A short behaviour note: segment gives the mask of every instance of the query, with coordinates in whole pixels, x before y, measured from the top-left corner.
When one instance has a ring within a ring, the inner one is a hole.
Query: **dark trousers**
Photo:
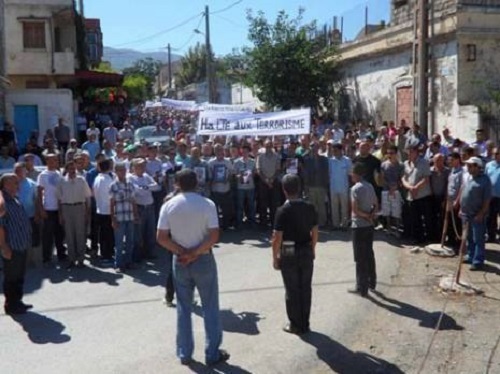
[[[37,222],[36,223],[34,218],[30,218],[30,220],[32,231],[32,247],[36,247],[40,245],[40,228]]]
[[[352,231],[354,258],[356,265],[356,288],[363,294],[367,293],[369,287],[374,288],[376,287],[377,278],[376,273],[376,266],[373,248],[374,232],[373,226],[354,228]]]
[[[66,250],[63,244],[64,238],[64,230],[59,221],[59,215],[58,211],[46,211],[47,215],[47,218],[43,220],[42,227],[43,232],[42,239],[42,244],[43,262],[51,261],[53,250],[54,242],[56,247],[57,252],[57,256],[60,260],[64,259],[66,254]]]
[[[24,281],[26,269],[27,251],[21,252],[12,251],[12,258],[9,260],[3,258],[4,270],[3,290],[5,298],[5,307],[14,307],[22,301]]]
[[[296,256],[282,257],[280,261],[281,272],[285,288],[286,312],[292,327],[302,331],[307,331],[309,328],[309,323],[312,294],[312,289],[311,285],[313,272],[313,259],[312,252],[309,248],[309,253],[303,253]]]
[[[91,219],[90,230],[91,250],[95,253],[99,252],[98,251],[99,240],[98,231],[98,225],[96,209],[96,202],[94,197],[92,197],[91,200]]]
[[[441,241],[442,233],[444,222],[445,213],[446,197],[433,195],[431,198],[432,199],[431,208],[432,225],[430,228],[431,238],[430,238],[433,242],[440,243]]]
[[[234,202],[231,191],[225,192],[227,193],[212,192],[211,197],[215,204],[216,204],[217,208],[222,213],[222,218],[220,226],[224,229],[228,228],[234,220],[234,210],[235,212]]]
[[[259,209],[259,219],[261,224],[267,224],[267,212],[269,209],[269,220],[272,226],[274,223],[274,219],[276,211],[278,206],[279,198],[279,193],[277,183],[274,183],[272,187],[269,187],[266,183],[262,182],[258,184],[258,197],[260,201],[258,205]]]
[[[173,253],[169,251],[167,251],[167,269],[166,286],[165,284],[166,290],[166,300],[171,302],[174,298],[175,294],[175,290],[173,272]]]
[[[112,259],[114,252],[114,231],[112,227],[111,215],[106,215],[96,214],[97,224],[97,231],[99,240],[100,254],[103,259]]]
[[[410,223],[409,232],[409,236],[419,244],[424,244],[430,241],[434,221],[432,217],[432,200],[431,196],[426,197],[415,200],[409,202]]]
[[[498,216],[500,212],[500,197],[492,197],[490,204],[488,216],[487,220],[488,240],[489,242],[493,242],[497,240],[498,226]]]

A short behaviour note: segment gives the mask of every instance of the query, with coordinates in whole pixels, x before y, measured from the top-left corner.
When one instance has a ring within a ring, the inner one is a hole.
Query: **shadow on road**
[[[222,363],[213,367],[209,367],[198,361],[195,361],[187,367],[193,372],[199,374],[209,374],[213,373],[222,374],[250,374],[252,373],[238,366],[229,364],[228,362]]]
[[[487,261],[500,265],[500,251],[498,250],[490,249],[486,249],[485,252],[485,257]]]
[[[316,332],[311,332],[300,337],[302,340],[316,348],[318,358],[330,366],[333,372],[342,374],[361,373],[403,374],[404,372],[395,365],[384,360],[373,356],[364,352],[354,352],[343,345],[335,341],[326,335]]]
[[[36,344],[46,344],[50,343],[55,344],[61,344],[69,342],[72,338],[68,335],[63,333],[66,328],[64,324],[49,317],[33,312],[28,312],[27,314],[12,316],[12,319],[20,325],[27,334],[30,341]]]
[[[242,312],[236,313],[230,309],[224,309],[220,311],[220,315],[223,331],[242,334],[251,335],[256,335],[260,334],[258,327],[258,322],[262,319],[258,313],[250,312]],[[198,303],[193,303],[193,312],[198,316],[203,317],[203,311],[201,305]]]
[[[433,312],[429,312],[407,303],[387,297],[383,293],[376,291],[372,292],[382,300],[381,301],[368,294],[367,299],[378,306],[383,308],[390,312],[397,314],[401,316],[419,320],[419,326],[434,329],[436,327],[441,315],[440,311]],[[439,328],[440,331],[447,330],[463,330],[464,328],[458,324],[452,317],[444,313]]]

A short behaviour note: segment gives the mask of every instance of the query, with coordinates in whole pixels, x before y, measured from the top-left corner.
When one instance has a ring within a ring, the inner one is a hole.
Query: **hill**
[[[123,48],[114,48],[104,46],[103,61],[109,61],[111,64],[113,69],[120,71],[124,69],[133,65],[136,61],[141,59],[150,57],[154,59],[158,60],[166,64],[168,60],[168,55],[166,51],[150,52],[143,52],[131,49]],[[172,61],[178,61],[183,56],[172,54],[171,57]]]

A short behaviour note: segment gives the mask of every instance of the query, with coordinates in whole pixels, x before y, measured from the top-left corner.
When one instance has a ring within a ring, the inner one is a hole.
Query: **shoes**
[[[119,268],[115,268],[115,272],[116,274],[120,274],[124,273],[124,269],[121,267],[117,267]]]
[[[292,334],[299,335],[303,332],[301,330],[293,326],[289,323],[283,327],[283,331]]]
[[[83,261],[79,261],[76,263],[76,267],[80,269],[85,268],[86,266]]]
[[[212,366],[228,361],[230,357],[230,355],[227,351],[223,350],[219,350],[219,357],[217,360],[213,361],[206,361],[206,365],[211,366]]]
[[[28,309],[24,307],[20,304],[21,305],[10,306],[6,305],[4,306],[4,310],[7,315],[17,315],[24,314],[26,313]]]
[[[174,308],[175,307],[175,303],[174,305],[173,300],[170,300],[166,298],[164,300],[165,305],[170,308]]]
[[[31,304],[25,304],[25,303],[21,301],[19,304],[19,306],[25,309],[25,310],[29,310],[33,308],[33,305]]]
[[[191,358],[181,358],[180,361],[181,364],[187,366],[193,363],[195,361]]]
[[[467,264],[472,264],[472,262],[470,258],[468,257],[464,257],[463,261],[462,262],[462,263]]]
[[[362,291],[356,288],[352,288],[354,289],[348,289],[347,292],[349,293],[358,295],[362,297],[366,297],[367,295],[367,291]]]
[[[376,287],[376,284],[371,284],[368,286],[369,290],[374,291],[375,291]]]
[[[479,271],[483,270],[484,266],[483,264],[472,264],[469,269],[471,270],[469,271]]]

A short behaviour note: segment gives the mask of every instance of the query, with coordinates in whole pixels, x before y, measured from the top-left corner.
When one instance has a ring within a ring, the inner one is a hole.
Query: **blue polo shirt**
[[[475,177],[467,180],[463,186],[461,197],[461,212],[468,218],[472,218],[478,214],[482,207],[484,202],[490,199],[492,188],[490,180],[485,174],[480,174]]]
[[[33,218],[35,215],[35,198],[37,190],[37,185],[32,179],[26,178],[20,182],[19,187],[18,196],[19,200],[23,206],[29,218]]]
[[[496,161],[494,160],[487,163],[485,169],[485,173],[487,174],[491,181],[492,185],[492,196],[500,198],[500,164]]]

